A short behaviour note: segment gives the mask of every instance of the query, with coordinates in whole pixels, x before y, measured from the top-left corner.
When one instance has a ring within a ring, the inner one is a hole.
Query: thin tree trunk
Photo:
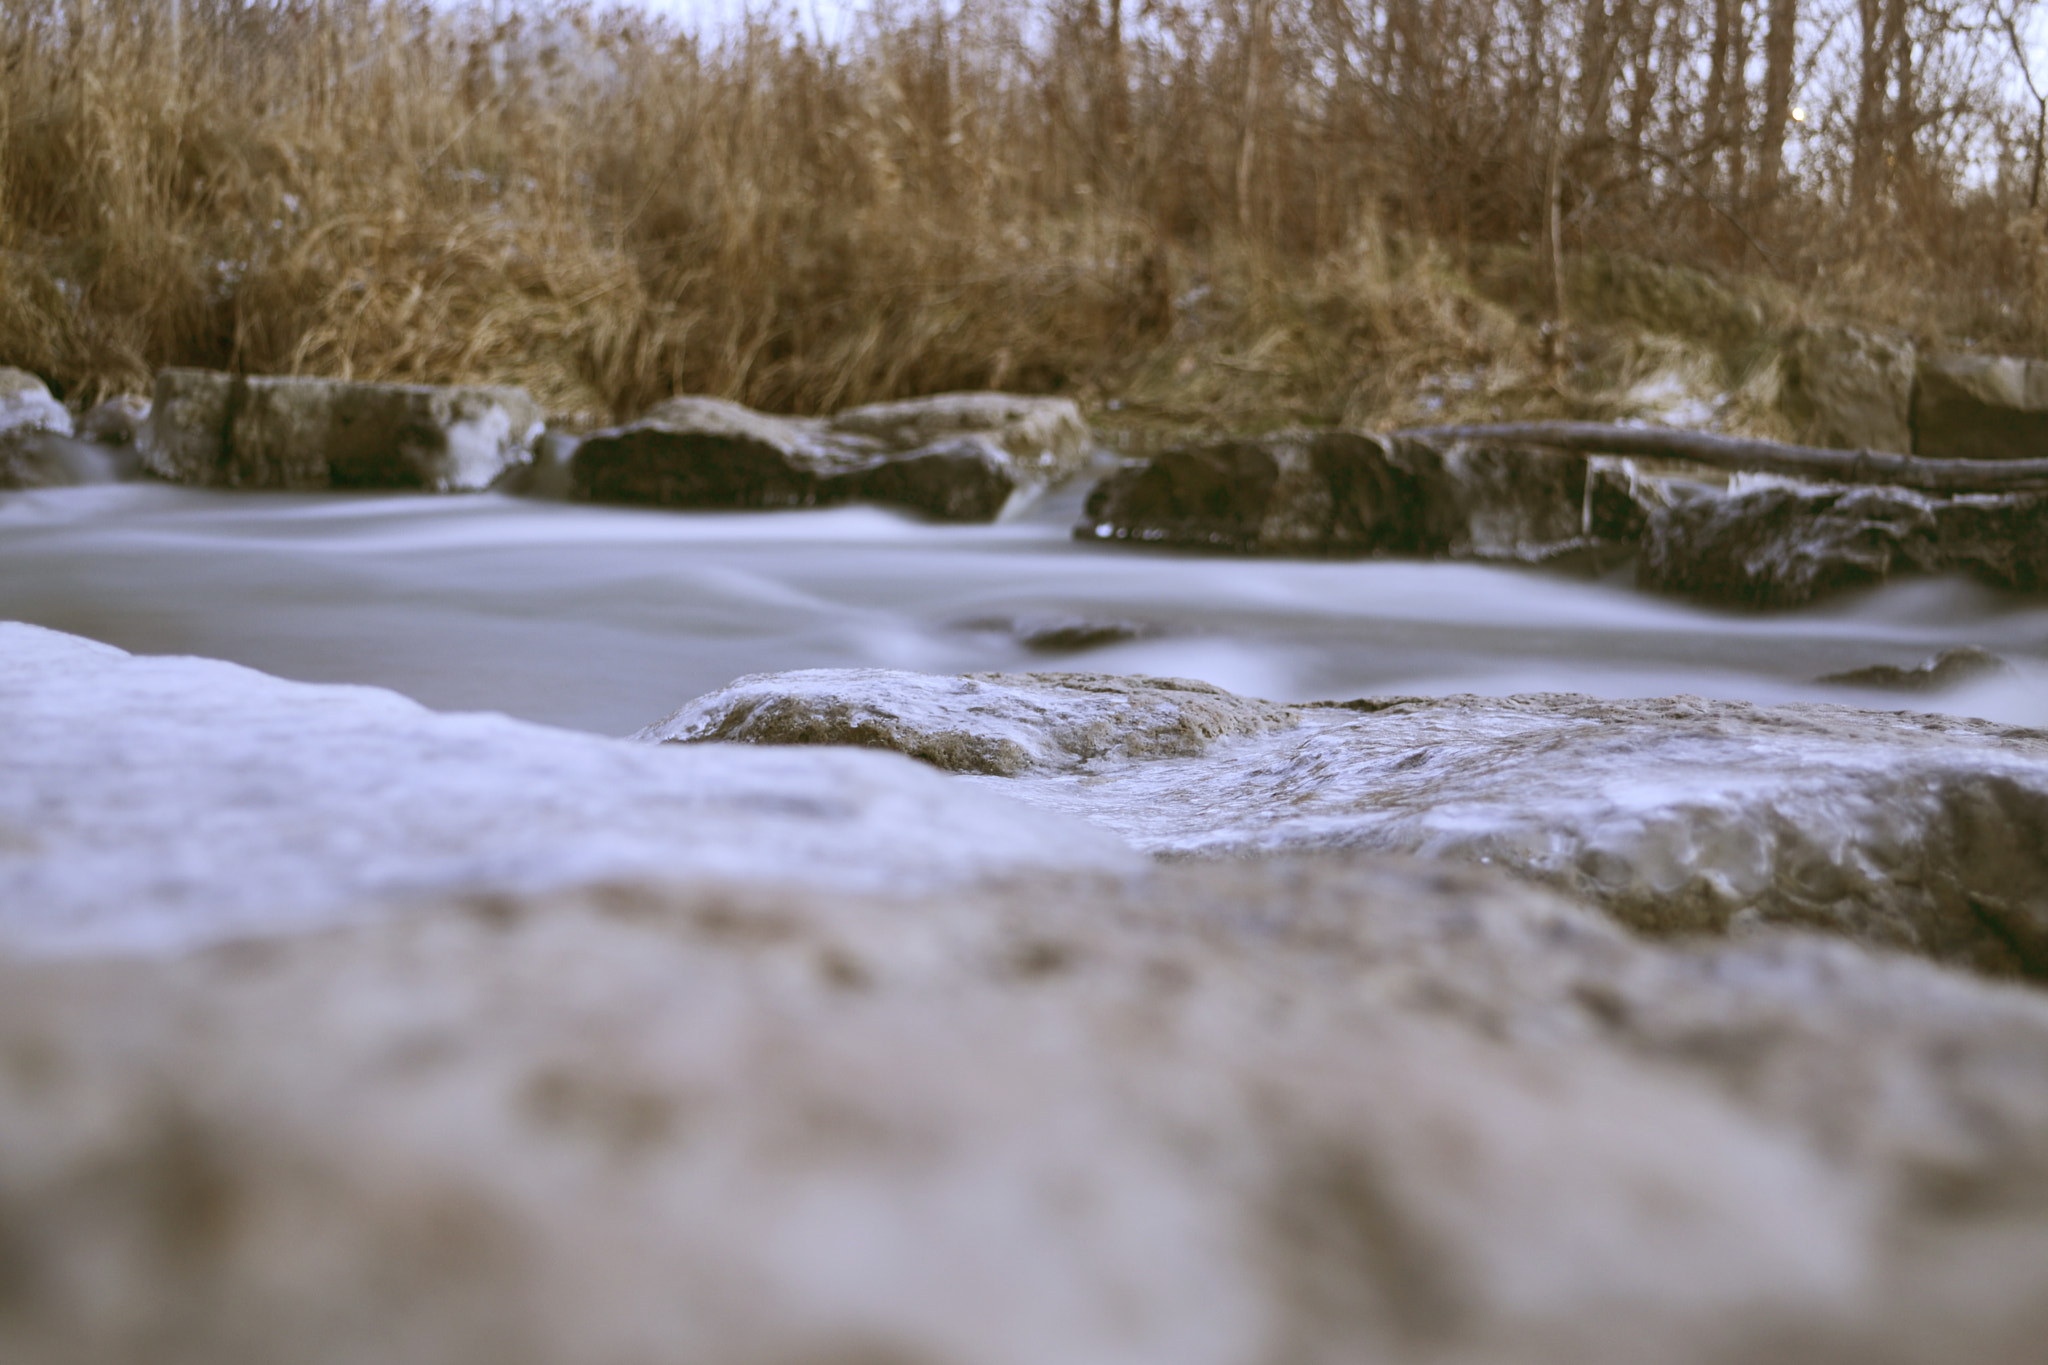
[[[1791,101],[1796,52],[1797,0],[1771,0],[1765,46],[1764,117],[1759,137],[1759,158],[1756,199],[1766,205],[1776,198],[1784,168],[1784,146],[1790,123]]]
[[[1723,470],[1773,473],[1841,483],[1890,485],[1943,493],[2002,492],[2048,489],[2048,459],[2014,460],[1933,459],[1869,450],[1848,451],[1800,446],[1676,429],[1561,421],[1487,424],[1410,429],[1394,434],[1429,442],[1481,441],[1546,447],[1581,453],[1680,460]]]

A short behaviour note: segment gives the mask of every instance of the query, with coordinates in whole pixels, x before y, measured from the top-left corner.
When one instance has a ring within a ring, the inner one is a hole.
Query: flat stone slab
[[[149,417],[137,440],[144,466],[158,477],[185,484],[248,489],[417,489],[436,492],[477,491],[529,461],[544,424],[541,409],[523,390],[509,387],[389,384],[302,377],[241,376],[193,369],[166,369],[157,379]]]
[[[892,753],[657,747],[537,726],[490,714],[438,714],[383,689],[291,683],[223,662],[143,657],[34,626],[0,623],[0,716],[5,716],[4,775],[0,785],[0,947],[48,952],[192,942],[301,928],[450,891],[534,889],[608,877],[686,875],[785,880],[857,890],[910,889],[1028,869],[1126,866],[1134,857],[1117,839],[1072,818],[1046,814],[997,793],[977,793]]]
[[[633,423],[593,434],[579,443],[568,467],[571,494],[595,500],[691,508],[773,509],[862,501],[900,506],[943,521],[988,522],[1020,509],[1048,487],[1078,472],[1086,463],[1091,439],[1077,407],[1071,400],[992,393],[959,393],[853,408],[829,418],[782,418],[719,399],[686,395],[663,402]]]
[[[821,888],[620,883],[587,893],[454,897],[375,924],[163,958],[0,963],[0,1213],[13,1289],[0,1303],[0,1357],[45,1360],[584,1365],[610,1361],[1238,1364],[1263,1361],[1616,1365],[1831,1360],[1921,1365],[2035,1360],[2048,1296],[2048,1005],[2040,996],[1809,935],[1682,949],[1650,945],[1538,889],[1468,872],[1282,859],[877,898]]]
[[[1377,699],[1317,707],[1281,707],[1166,681],[1124,680],[1118,691],[1087,675],[1036,674],[940,679],[875,670],[760,676],[702,698],[643,738],[858,743],[893,747],[966,772],[1010,774],[966,779],[1047,809],[1081,816],[1157,856],[1219,858],[1316,849],[1362,849],[1512,870],[1589,899],[1627,923],[1656,932],[1722,932],[1761,922],[1806,924],[1998,973],[2048,976],[2048,733],[1956,718],[1814,705],[1767,707],[1683,697],[1617,703],[1570,695]],[[1176,735],[1181,750],[1154,746],[1153,734]],[[1016,755],[1003,764],[953,756]]]

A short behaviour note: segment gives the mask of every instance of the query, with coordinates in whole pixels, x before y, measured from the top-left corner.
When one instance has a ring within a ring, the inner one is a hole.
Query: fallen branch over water
[[[1892,485],[1944,493],[1988,493],[2048,488],[2048,459],[2001,461],[1927,458],[1868,450],[1843,451],[1668,428],[1624,426],[1600,423],[1559,421],[1462,425],[1409,429],[1396,434],[1426,441],[1481,441],[1544,446],[1578,453],[1681,460],[1731,471],[1772,473],[1846,483]]]

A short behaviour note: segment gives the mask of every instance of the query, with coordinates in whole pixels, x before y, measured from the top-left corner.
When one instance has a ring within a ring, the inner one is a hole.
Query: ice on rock
[[[998,793],[970,793],[920,765],[883,753],[653,748],[481,714],[438,714],[382,689],[291,683],[226,663],[190,658],[148,658],[30,625],[0,623],[0,946],[49,950],[180,943],[306,925],[448,890],[532,889],[619,876],[732,876],[868,889],[912,889],[1031,868],[1123,866],[1132,856],[1118,840],[1071,818],[1035,811]]]
[[[1209,715],[1233,717],[1177,751],[1150,738],[1181,684],[1121,680],[1122,692],[1089,692],[1069,675],[994,675],[949,679],[877,671],[809,672],[752,678],[701,699],[643,737],[880,744],[981,776],[973,780],[1048,809],[1082,816],[1156,855],[1226,857],[1334,847],[1426,856],[1512,869],[1592,899],[1632,925],[1658,931],[1721,931],[1761,921],[1808,924],[1995,972],[2048,975],[2048,735],[1979,721],[1818,705],[1769,707],[1691,698],[1612,702],[1571,695],[1377,700],[1342,706],[1283,707],[1208,690],[1194,696]]]

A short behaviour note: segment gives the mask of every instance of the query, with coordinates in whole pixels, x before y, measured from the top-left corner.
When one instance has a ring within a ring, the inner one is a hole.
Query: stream
[[[386,686],[440,710],[484,710],[601,734],[626,735],[742,674],[804,668],[882,667],[930,672],[1079,670],[1195,677],[1243,694],[1293,701],[1373,695],[1575,691],[1612,699],[1685,693],[1758,702],[1833,701],[1882,709],[1934,710],[2048,727],[2048,605],[1952,579],[1900,582],[1797,612],[1755,617],[1637,593],[1625,569],[1596,580],[1524,568],[1474,564],[1199,557],[1077,542],[1068,535],[1086,489],[1071,488],[1001,526],[935,526],[868,506],[771,513],[686,513],[476,496],[221,493],[127,482],[0,495],[0,616],[90,637],[134,652],[223,658],[290,679]],[[1909,666],[1963,644],[1988,649],[2013,665],[2012,675],[1929,696],[1817,685],[1819,675],[1877,664]]]

